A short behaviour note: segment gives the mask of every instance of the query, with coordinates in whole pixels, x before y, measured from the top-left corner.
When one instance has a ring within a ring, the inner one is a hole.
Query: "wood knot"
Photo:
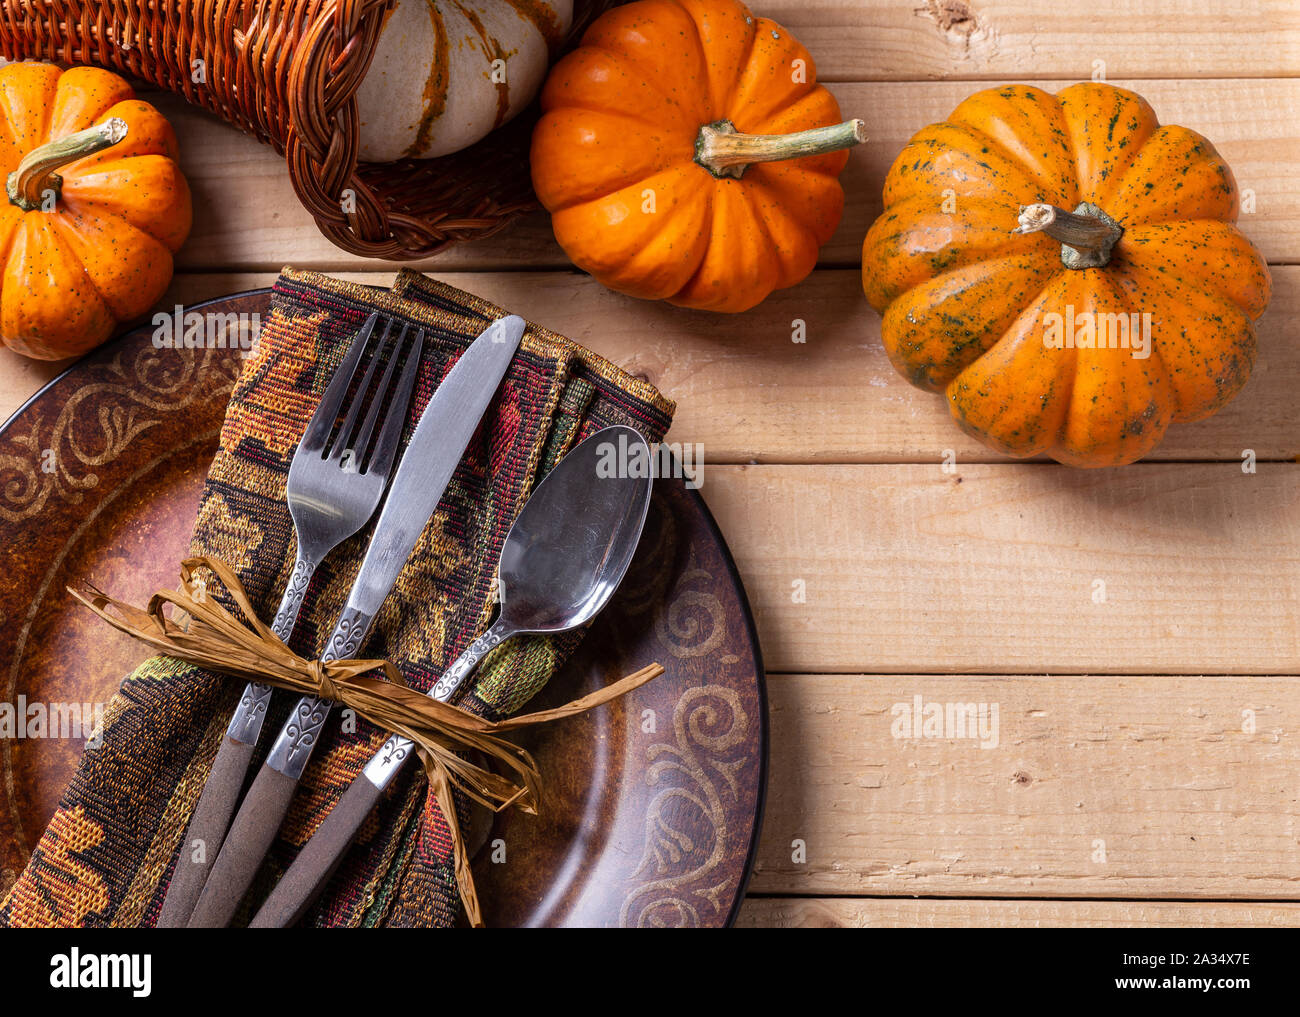
[[[926,6],[914,9],[914,13],[928,17],[935,22],[940,29],[946,32],[953,31],[968,38],[978,27],[976,16],[965,0],[927,0]]]
[[[925,6],[914,8],[913,14],[933,21],[940,31],[951,40],[960,42],[964,52],[970,56],[973,44],[990,51],[996,47],[996,34],[965,0],[926,0]]]

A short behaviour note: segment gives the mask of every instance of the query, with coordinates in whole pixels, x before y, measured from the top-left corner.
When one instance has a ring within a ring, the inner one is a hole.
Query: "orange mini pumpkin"
[[[840,221],[844,198],[837,178],[848,158],[841,149],[864,140],[861,120],[841,124],[838,103],[817,81],[811,56],[785,29],[733,0],[641,0],[607,12],[590,27],[580,45],[554,67],[540,97],[544,114],[536,128],[531,149],[532,179],[541,203],[552,213],[555,236],[571,260],[606,286],[634,296],[723,312],[752,308],[774,290],[799,283],[815,266],[817,255]]]
[[[173,273],[173,256],[187,236],[191,225],[191,192],[176,163],[178,147],[172,127],[150,104],[137,100],[126,80],[105,70],[85,67],[62,71],[52,64],[16,63],[0,67],[0,170],[6,181],[7,201],[0,201],[0,342],[20,353],[40,359],[59,359],[84,353],[108,339],[119,324],[145,315],[167,288]]]
[[[915,385],[944,394],[960,427],[998,451],[1015,456],[1043,454],[1082,468],[1127,464],[1154,449],[1172,421],[1196,421],[1214,414],[1244,386],[1257,356],[1254,323],[1268,304],[1272,285],[1263,257],[1236,227],[1239,194],[1231,171],[1210,142],[1187,128],[1160,124],[1150,106],[1136,93],[1099,82],[1069,86],[1055,96],[1033,86],[1015,85],[979,92],[960,104],[947,121],[924,128],[904,148],[884,181],[884,212],[868,231],[863,250],[863,284],[868,301],[883,315],[882,336],[892,362]]]

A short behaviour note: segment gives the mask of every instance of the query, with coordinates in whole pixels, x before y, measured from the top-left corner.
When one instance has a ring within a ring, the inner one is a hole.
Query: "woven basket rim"
[[[538,207],[528,168],[528,143],[537,115],[537,103],[465,150],[437,159],[364,164],[359,158],[359,123],[356,95],[373,58],[386,16],[398,0],[174,0],[164,7],[153,0],[68,0],[38,5],[16,0],[0,0],[0,54],[9,59],[44,59],[66,64],[95,64],[171,91],[275,148],[285,158],[294,192],[330,242],[355,255],[400,261],[427,258],[456,243],[491,235]],[[573,45],[594,18],[618,0],[574,0],[574,22],[561,50]]]

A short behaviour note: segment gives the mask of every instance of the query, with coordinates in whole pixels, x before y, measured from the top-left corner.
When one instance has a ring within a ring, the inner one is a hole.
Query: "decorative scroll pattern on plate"
[[[36,411],[25,414],[22,423],[8,432],[0,449],[0,519],[11,524],[40,513],[53,498],[75,506],[101,481],[97,470],[117,460],[139,436],[159,424],[168,415],[185,412],[197,404],[208,405],[214,397],[213,380],[219,380],[217,393],[231,391],[243,365],[241,359],[226,349],[180,350],[137,346],[122,351],[87,370],[89,379],[68,399],[52,422]]]
[[[713,916],[730,904],[731,880],[718,872],[736,834],[728,828],[726,803],[739,795],[737,773],[748,763],[748,755],[734,751],[746,745],[751,721],[736,691],[720,684],[688,688],[677,702],[673,716],[674,742],[654,744],[648,751],[647,783],[660,789],[649,803],[642,860],[633,878],[653,877],[635,888],[625,900],[620,913],[620,926],[699,927],[705,912]]]

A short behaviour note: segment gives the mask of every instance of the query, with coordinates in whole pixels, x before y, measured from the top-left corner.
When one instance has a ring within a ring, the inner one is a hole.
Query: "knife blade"
[[[465,450],[518,348],[527,323],[515,315],[494,321],[467,349],[443,380],[421,416],[395,474],[360,569],[321,659],[325,661],[357,656],[374,619],[433,514]],[[222,927],[229,923],[283,822],[295,789],[330,712],[332,702],[307,695],[294,707],[233,821],[190,920],[189,927]]]

